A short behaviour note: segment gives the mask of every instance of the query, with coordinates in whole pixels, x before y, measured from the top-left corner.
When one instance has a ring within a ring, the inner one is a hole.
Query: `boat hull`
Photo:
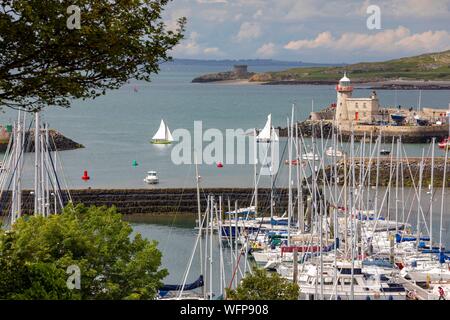
[[[170,144],[173,142],[166,140],[151,140],[150,143],[153,144],[160,144],[165,145]]]

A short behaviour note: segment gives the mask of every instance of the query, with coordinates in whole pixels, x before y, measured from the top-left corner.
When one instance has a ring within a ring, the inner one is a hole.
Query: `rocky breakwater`
[[[375,158],[370,159],[366,158],[361,161],[360,158],[352,160],[347,158],[347,174],[354,166],[355,176],[358,180],[361,169],[365,176],[365,186],[370,180],[370,186],[375,186],[378,172],[378,186],[388,187],[387,186],[395,187],[397,174],[396,175],[397,163],[395,157],[391,160],[390,156]],[[400,158],[398,163],[399,173],[399,179],[403,179],[403,187],[418,187],[419,183],[420,169],[421,158]],[[442,188],[445,159],[440,157],[434,159],[433,186]],[[422,177],[422,187],[427,188],[431,184],[432,158],[425,158],[424,163]],[[342,159],[337,163],[337,181],[339,185],[344,185],[344,162]],[[325,173],[328,180],[333,183],[336,181],[334,177],[334,165],[330,165],[325,169]],[[450,172],[446,173],[445,187],[450,187]],[[447,170],[450,171],[450,159],[448,159],[447,166]],[[323,178],[323,170],[319,174],[319,179]],[[376,165],[379,164],[378,171]],[[370,166],[370,175],[368,174]]]
[[[174,214],[197,215],[197,202],[196,189],[182,189],[173,188],[169,189],[83,189],[69,190],[74,204],[78,204],[82,203],[88,206],[115,206],[120,213],[125,214],[139,214],[162,215]],[[239,207],[246,207],[250,205],[255,190],[251,188],[212,188],[202,190],[201,201],[202,213],[207,205],[206,201],[208,193],[214,195],[217,201],[220,195],[223,200],[223,209],[228,212],[228,199],[230,202],[231,210],[234,210],[236,200]],[[258,192],[258,203],[259,213],[267,215],[270,211],[270,189],[264,189],[260,188]],[[287,210],[288,200],[288,196],[287,189],[277,189],[275,192],[275,197],[277,212],[283,213]],[[22,202],[24,214],[33,214],[34,198],[29,189],[23,192]],[[0,211],[3,215],[7,214],[10,207],[11,192],[3,192],[0,204]],[[64,201],[67,205],[69,199],[68,194],[64,192]]]
[[[65,136],[61,133],[54,129],[49,129],[50,151],[55,151],[55,150],[59,151],[72,150],[81,148],[85,147],[81,144],[76,142]],[[31,131],[26,132],[25,143],[26,143],[25,148],[25,152],[34,152],[34,130],[29,130]],[[5,141],[2,143],[0,143],[0,152],[5,152],[9,142]]]
[[[298,136],[309,137],[313,137],[311,136],[318,137],[331,137],[333,126],[332,121],[326,120],[321,121],[313,120],[304,120],[306,121],[299,122],[295,125],[294,123],[294,136],[295,134],[295,126],[299,127],[298,128]],[[277,129],[280,137],[287,137],[288,135],[287,128],[278,127]]]

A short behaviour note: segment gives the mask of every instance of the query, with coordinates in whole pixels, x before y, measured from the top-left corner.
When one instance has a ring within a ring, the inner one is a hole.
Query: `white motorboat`
[[[318,161],[319,159],[319,155],[317,154],[311,153],[313,152],[309,152],[307,153],[302,155],[302,159],[305,160],[313,160]]]
[[[298,283],[301,289],[300,298],[308,300],[318,299],[322,298],[328,300],[340,299],[349,301],[352,297],[356,300],[406,300],[406,291],[403,285],[390,275],[379,272],[367,272],[363,270],[360,261],[355,261],[352,275],[351,262],[339,262],[335,267],[334,265],[326,267],[321,271],[317,266],[309,263],[304,266],[303,271],[299,273]]]
[[[330,157],[342,157],[343,155],[343,153],[339,150],[334,149],[333,147],[329,147],[326,151],[326,155]]]
[[[149,184],[158,184],[159,182],[159,178],[156,171],[149,171],[148,170],[147,175],[144,179],[144,183],[145,182]]]

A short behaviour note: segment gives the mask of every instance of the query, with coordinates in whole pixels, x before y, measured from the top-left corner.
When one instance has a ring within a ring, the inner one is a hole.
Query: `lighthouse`
[[[336,117],[335,115],[336,124],[340,124],[344,120],[349,120],[349,117],[347,105],[347,99],[350,99],[352,96],[353,86],[352,88],[350,80],[344,72],[344,76],[340,79],[338,84],[336,87],[337,94],[336,111]]]

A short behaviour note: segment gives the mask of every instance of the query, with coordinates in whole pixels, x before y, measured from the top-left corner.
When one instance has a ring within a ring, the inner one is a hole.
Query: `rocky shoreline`
[[[243,80],[248,82],[246,83],[266,86],[287,85],[336,85],[336,80],[267,80],[261,79],[260,81],[253,80],[254,76],[249,76],[248,78],[236,77],[230,72],[222,72],[224,73],[210,74],[198,77],[192,80],[192,83],[229,83],[234,81],[241,84]],[[407,81],[403,81],[394,83],[386,81],[380,81],[376,82],[370,81],[353,81],[355,90],[369,89],[372,90],[450,90],[450,82],[414,81],[409,82]]]
[[[50,129],[49,132],[50,146],[50,150],[53,151],[57,150],[58,151],[64,151],[77,149],[85,147],[81,144],[67,137],[58,131],[54,129]],[[25,147],[25,152],[34,152],[34,131],[32,130],[26,133],[25,141],[29,141],[28,142]],[[0,152],[5,152],[9,143],[0,143]]]
[[[229,72],[222,72],[210,74],[203,75],[193,79],[191,82],[194,83],[206,83],[219,82],[238,81],[247,80],[251,78],[255,73],[250,72],[243,76],[239,75],[232,71],[227,71]]]

